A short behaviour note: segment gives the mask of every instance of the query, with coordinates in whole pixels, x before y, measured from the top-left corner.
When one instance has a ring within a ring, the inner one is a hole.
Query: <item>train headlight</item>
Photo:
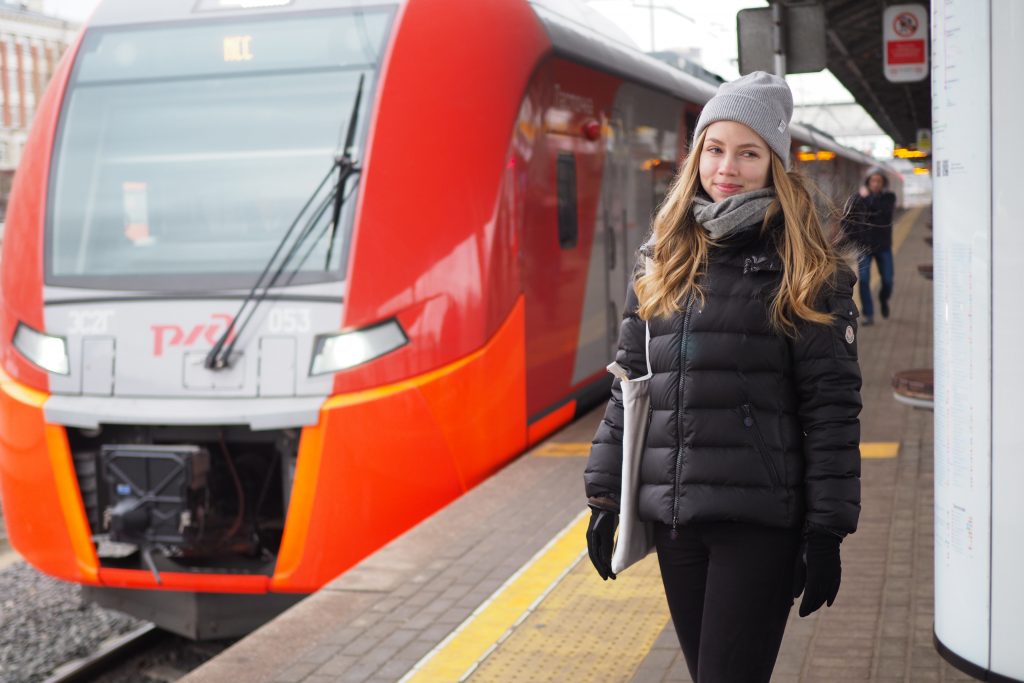
[[[13,337],[13,346],[29,361],[48,372],[65,375],[69,374],[69,363],[66,340],[62,337],[48,335],[19,322]]]
[[[377,325],[349,332],[320,335],[315,338],[313,357],[309,374],[317,375],[335,372],[356,366],[395,350],[406,344],[408,339],[397,321],[390,320]]]

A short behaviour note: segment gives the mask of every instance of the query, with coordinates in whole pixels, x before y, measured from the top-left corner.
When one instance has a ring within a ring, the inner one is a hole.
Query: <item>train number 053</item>
[[[114,310],[106,309],[86,309],[69,311],[70,325],[67,333],[71,335],[99,335],[108,333],[111,319],[114,314]]]
[[[275,308],[269,312],[268,328],[271,333],[294,334],[310,332],[311,327],[310,310],[301,308]]]

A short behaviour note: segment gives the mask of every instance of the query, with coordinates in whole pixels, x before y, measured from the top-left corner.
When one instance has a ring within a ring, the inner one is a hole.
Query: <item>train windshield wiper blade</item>
[[[280,265],[271,275],[271,269],[294,234],[296,228],[308,213],[335,170],[333,164],[318,185],[308,198],[275,248],[273,253],[237,311],[206,357],[204,364],[207,368],[217,370],[228,366],[227,357],[222,353],[228,339],[237,338],[236,323],[249,306],[251,315],[251,305],[257,298],[257,294],[261,289],[265,291],[273,286],[276,274],[280,272]],[[307,219],[305,224],[289,250],[280,263],[285,264],[290,259],[294,252],[308,234],[311,221],[323,212],[325,200],[322,200],[313,212],[312,217]]]
[[[325,271],[329,270],[334,243],[338,228],[342,206],[347,197],[344,193],[345,187],[349,178],[360,172],[353,154],[353,147],[364,83],[364,75],[361,74],[352,111],[350,118],[342,155],[336,159],[336,166],[338,170],[338,178],[335,186],[334,203],[330,234],[325,262]]]
[[[344,200],[344,189],[349,178],[360,172],[352,153],[357,118],[362,96],[364,77],[361,73],[347,132],[343,153],[336,157],[330,169],[307,200],[278,244],[260,275],[242,302],[238,310],[205,358],[204,367],[213,370],[219,370],[230,366],[232,350],[258,307],[264,301],[300,248],[314,230],[329,206],[333,205],[333,214],[331,223],[331,240],[329,245],[325,270],[329,267],[332,249]],[[302,219],[310,209],[336,169],[338,176],[333,188],[308,216],[303,226],[275,270],[271,273],[272,268]],[[319,240],[319,236],[311,244],[302,258],[292,270],[284,284],[288,284],[301,269]]]

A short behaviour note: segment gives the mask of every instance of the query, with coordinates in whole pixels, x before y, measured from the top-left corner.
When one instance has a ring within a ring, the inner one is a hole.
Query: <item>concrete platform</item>
[[[638,683],[689,681],[669,619],[653,556],[612,582],[601,582],[586,558],[582,471],[586,452],[602,411],[598,409],[350,570],[323,589],[182,679],[189,682],[324,683],[331,681],[630,681]],[[860,529],[843,544],[844,579],[836,604],[802,620],[793,611],[773,680],[779,683],[863,681],[969,681],[941,659],[932,646],[933,584],[932,413],[895,403],[889,385],[893,370],[931,365],[931,283],[915,273],[916,264],[931,259],[924,240],[927,210],[915,209],[903,214],[896,229],[896,279],[891,318],[861,330],[859,343],[863,376],[863,508]]]

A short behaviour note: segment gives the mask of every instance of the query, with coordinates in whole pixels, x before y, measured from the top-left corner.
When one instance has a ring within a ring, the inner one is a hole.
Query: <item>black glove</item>
[[[799,617],[805,617],[817,610],[824,604],[832,605],[838,592],[841,580],[841,572],[840,549],[841,537],[821,529],[808,529],[798,558],[794,581],[794,597],[798,597],[803,591],[803,597],[799,609]]]
[[[617,578],[611,569],[614,535],[618,521],[618,514],[612,511],[593,506],[591,506],[592,514],[586,536],[590,560],[603,580],[613,579]]]

